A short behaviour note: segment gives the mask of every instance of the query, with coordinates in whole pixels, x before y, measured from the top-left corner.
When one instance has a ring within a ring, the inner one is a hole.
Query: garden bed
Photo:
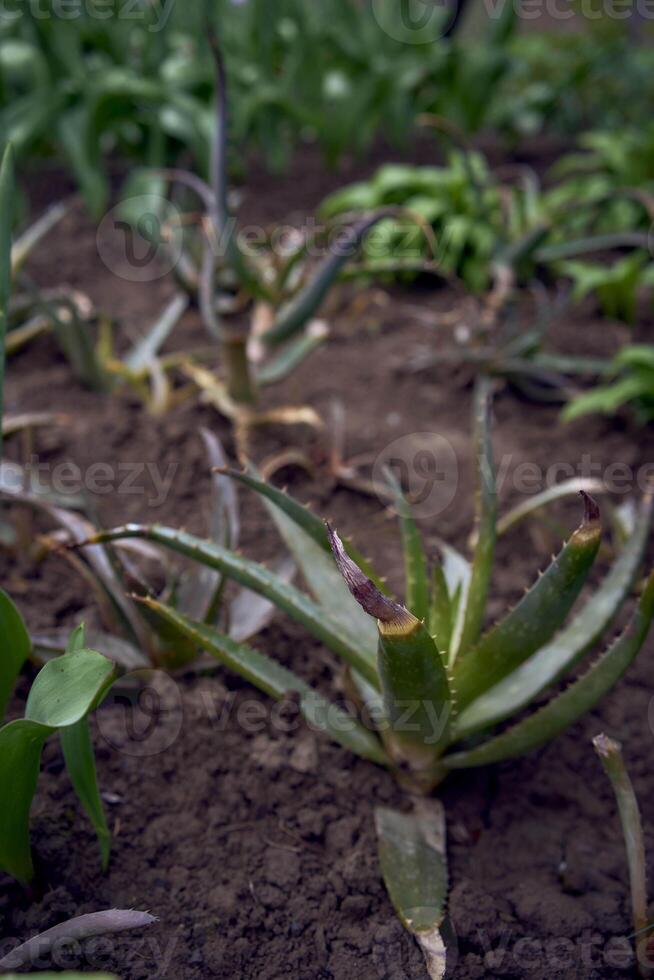
[[[153,978],[400,980],[426,977],[420,951],[397,921],[379,876],[372,811],[375,804],[403,804],[391,776],[298,725],[292,701],[276,708],[243,682],[219,669],[208,675],[153,680],[164,709],[152,736],[127,739],[125,709],[115,693],[94,721],[100,782],[115,836],[109,872],[101,876],[94,838],[64,774],[56,739],[47,746],[32,825],[38,884],[30,895],[6,877],[0,877],[1,937],[26,937],[72,915],[112,906],[149,909],[161,920],[149,932],[98,944],[57,965],[113,970],[125,980]],[[625,938],[631,933],[624,853],[613,798],[589,741],[603,729],[621,739],[640,799],[649,845],[654,844],[654,798],[648,785],[654,722],[651,641],[627,676],[595,711],[548,747],[521,760],[448,778],[442,790],[448,816],[450,873],[449,940],[457,977],[604,978],[636,975]],[[453,290],[423,285],[356,297],[347,292],[332,312],[333,338],[269,397],[272,404],[310,404],[327,419],[335,399],[344,404],[348,456],[375,455],[393,441],[417,432],[436,432],[450,441],[459,462],[458,494],[441,514],[420,524],[432,546],[440,535],[464,549],[471,518],[473,468],[469,441],[470,389],[466,375],[444,366],[416,375],[405,370],[414,354],[452,345],[452,310],[465,310],[465,299]],[[77,386],[52,340],[41,339],[9,363],[6,409],[10,412],[47,410],[70,414],[69,425],[37,432],[35,452],[52,466],[69,460],[85,471],[95,464],[150,464],[171,483],[161,494],[146,471],[133,481],[143,491],[98,495],[96,502],[104,523],[145,518],[201,531],[207,508],[209,476],[198,429],[205,424],[232,449],[229,427],[211,408],[187,401],[159,420],[148,416],[132,395],[96,395]],[[507,388],[497,397],[495,442],[498,459],[510,457],[501,500],[516,502],[513,476],[525,462],[546,469],[554,461],[578,467],[584,453],[602,469],[619,461],[635,470],[650,457],[654,436],[623,421],[586,420],[562,429],[556,408],[526,402]],[[42,286],[68,283],[87,292],[133,335],[156,318],[174,288],[167,279],[144,286],[119,280],[99,262],[93,224],[75,208],[32,264],[31,272]],[[399,591],[397,529],[379,501],[332,485],[322,464],[323,443],[305,432],[301,437],[317,464],[314,478],[287,468],[283,480],[368,551]],[[72,569],[57,555],[36,567],[26,560],[15,566],[0,554],[3,580],[34,631],[95,621],[95,609]],[[281,181],[252,179],[243,206],[246,221],[294,220],[330,190],[330,178],[304,161],[300,170]],[[517,598],[558,541],[556,535],[536,522],[501,542],[490,613]],[[326,649],[279,616],[256,643],[326,690],[334,661]],[[611,353],[630,333],[584,309],[554,328],[551,341],[565,351]],[[245,551],[271,559],[278,549],[274,532],[256,503],[242,493]],[[185,348],[205,341],[198,318],[190,312],[171,343]],[[290,431],[265,431],[256,441],[259,452],[271,453],[288,441]],[[572,527],[578,515],[573,504],[560,511],[564,525]],[[15,457],[22,449],[17,439],[7,452]]]

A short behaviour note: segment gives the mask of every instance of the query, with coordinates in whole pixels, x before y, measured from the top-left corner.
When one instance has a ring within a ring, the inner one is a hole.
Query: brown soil
[[[100,874],[94,839],[65,776],[56,739],[47,746],[31,823],[38,882],[30,895],[1,875],[2,939],[23,938],[76,914],[113,906],[151,909],[161,921],[148,932],[75,950],[59,967],[113,970],[125,980],[218,978],[372,980],[417,980],[426,976],[420,952],[396,920],[379,877],[372,814],[375,804],[401,804],[402,796],[389,775],[297,725],[292,704],[277,708],[237,678],[220,670],[204,677],[154,678],[163,708],[152,736],[130,738],[124,706],[116,696],[95,720],[99,775],[115,836],[110,870]],[[592,714],[547,748],[522,760],[449,778],[442,791],[449,823],[451,965],[456,977],[605,978],[636,975],[625,937],[630,933],[627,874],[614,802],[589,742],[602,729],[622,740],[641,803],[648,842],[654,847],[654,796],[650,775],[654,716],[651,642],[625,680]],[[375,293],[371,299],[342,302],[333,315],[334,337],[294,377],[270,395],[271,403],[309,403],[327,418],[335,398],[345,405],[348,455],[376,454],[398,437],[432,430],[450,440],[460,464],[458,492],[443,514],[421,522],[428,543],[442,535],[463,549],[470,523],[472,463],[468,444],[470,393],[465,377],[444,367],[414,376],[404,369],[414,355],[452,342],[444,316],[463,307],[462,298],[449,290],[419,288]],[[164,500],[153,506],[151,480],[141,478],[142,493],[101,496],[96,502],[105,523],[144,517],[201,530],[210,486],[197,427],[207,424],[233,449],[227,425],[209,408],[187,402],[162,419],[150,418],[131,395],[100,396],[78,386],[52,340],[43,339],[10,362],[7,411],[54,410],[71,414],[69,425],[37,433],[39,459],[54,463],[135,462],[172,466],[173,486]],[[615,461],[635,467],[649,461],[654,439],[625,417],[611,423],[594,419],[561,429],[555,408],[529,403],[507,389],[497,397],[496,451],[509,462],[502,503],[518,499],[515,482],[522,463],[578,465],[583,454],[602,468]],[[96,256],[94,228],[77,210],[58,231],[55,252],[43,249],[30,271],[43,286],[67,282],[85,290],[133,335],[154,319],[173,288],[166,280],[143,287],[114,278]],[[39,563],[0,555],[0,575],[35,630],[97,620],[92,600],[60,557]],[[312,481],[291,468],[283,473],[293,490],[357,538],[400,591],[397,532],[379,500],[331,486],[321,469]],[[501,543],[490,614],[516,598],[556,544],[556,534],[535,523]],[[314,168],[275,183],[253,184],[246,197],[247,214],[271,221],[314,206],[331,181]],[[333,689],[334,658],[281,616],[256,642],[324,690]],[[610,351],[626,336],[622,327],[599,321],[591,307],[556,327],[552,341],[563,350]],[[276,538],[254,502],[243,496],[245,547],[265,559],[276,554]],[[201,328],[191,312],[173,343],[203,343]],[[261,453],[277,450],[290,433],[266,431],[257,447]],[[574,506],[561,509],[561,522],[571,526],[577,516]],[[29,685],[24,681],[11,710],[19,714]],[[26,448],[15,439],[8,453],[18,459]],[[134,719],[137,732],[147,728],[147,716]]]

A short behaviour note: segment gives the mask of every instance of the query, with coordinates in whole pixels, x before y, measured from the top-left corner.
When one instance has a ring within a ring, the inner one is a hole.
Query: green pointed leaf
[[[34,682],[27,701],[25,718],[13,722],[0,729],[0,786],[5,802],[0,810],[0,867],[23,882],[30,881],[33,872],[29,841],[29,814],[38,776],[41,752],[44,742],[56,729],[77,724],[98,703],[114,676],[113,664],[99,654],[88,650],[79,650],[45,664]]]
[[[325,699],[292,672],[265,655],[243,644],[238,643],[211,627],[191,620],[174,609],[152,599],[142,599],[144,603],[155,613],[161,616],[187,640],[216,657],[220,662],[275,699],[282,699],[290,690],[300,694],[300,710],[308,723],[331,737],[345,747],[363,757],[385,765],[388,761],[377,737],[362,726],[352,717]]]
[[[130,538],[151,540],[220,572],[229,578],[267,598],[310,631],[313,635],[345,660],[350,666],[359,671],[373,684],[378,684],[376,672],[367,655],[360,649],[352,645],[351,639],[327,620],[321,608],[302,592],[278,577],[263,565],[234,553],[211,542],[205,541],[185,532],[161,526],[126,525],[112,530],[99,533],[89,540],[91,545]]]
[[[434,637],[439,650],[443,650],[443,656],[448,659],[446,655],[450,648],[453,627],[454,615],[453,604],[450,597],[445,573],[441,565],[437,565],[434,569],[432,575],[432,585],[428,618],[428,626],[430,634]]]
[[[527,753],[557,736],[593,708],[604,695],[608,693],[632,663],[646,639],[654,613],[654,572],[649,580],[628,628],[585,674],[572,683],[567,689],[535,713],[496,737],[470,750],[446,756],[441,760],[448,769],[464,768],[495,763]]]
[[[287,493],[260,479],[254,474],[227,469],[224,474],[243,484],[273,504],[293,521],[327,553],[331,553],[329,542],[324,522],[307,507],[301,504]],[[344,538],[344,545],[348,554],[382,592],[387,591],[370,564],[352,544],[348,539]]]
[[[582,491],[592,495],[607,493],[606,485],[601,480],[586,478],[574,478],[547,488],[542,492],[529,497],[520,504],[513,508],[497,522],[497,532],[498,536],[504,535],[522,521],[552,503],[569,496],[576,496]]]
[[[458,656],[466,654],[478,639],[483,625],[495,551],[497,508],[497,496],[490,421],[492,383],[489,378],[481,377],[478,381],[475,392],[475,439],[478,474],[476,530],[477,542],[471,568],[471,577],[463,598],[462,612],[453,639],[450,662],[451,666]]]
[[[347,229],[337,243],[338,247],[325,258],[304,288],[280,311],[273,324],[262,336],[262,340],[271,346],[275,346],[287,340],[299,331],[314,317],[342,269],[356,253],[369,230],[376,224],[388,217],[388,211],[384,210],[363,218]]]
[[[2,420],[4,407],[5,349],[11,282],[12,220],[14,212],[15,191],[13,151],[9,145],[4,153],[0,169],[0,421]],[[0,424],[0,459],[2,455],[2,428]]]
[[[456,738],[462,738],[504,720],[524,708],[577,663],[584,654],[600,639],[619,611],[635,582],[649,536],[654,508],[654,498],[650,496],[643,501],[634,530],[618,559],[598,589],[564,630],[506,678],[474,701],[456,720]]]
[[[111,837],[98,787],[94,752],[88,720],[84,718],[75,724],[60,731],[60,741],[66,765],[73,787],[95,830],[100,848],[102,867],[105,871],[109,863]]]
[[[379,856],[382,875],[391,900],[404,926],[413,933],[423,949],[430,978],[440,980],[446,975],[446,951],[440,931],[445,915],[448,886],[444,812],[441,802],[434,800],[417,800],[412,813],[397,812],[386,808],[376,808],[375,823],[378,839]]]
[[[406,606],[418,619],[426,621],[429,613],[429,582],[426,559],[420,534],[408,502],[397,479],[391,470],[387,470],[386,476],[393,493],[395,509],[399,517],[403,544],[406,585]]]
[[[559,554],[517,605],[507,616],[485,634],[475,648],[456,663],[454,671],[457,700],[461,710],[490,688],[510,674],[541,647],[550,640],[563,623],[579,595],[591,569],[599,548],[601,533],[597,505],[587,497],[584,521]]]
[[[11,696],[16,679],[25,661],[29,657],[31,650],[31,642],[24,622],[18,610],[9,597],[4,591],[0,590],[0,636],[1,640],[0,655],[0,723],[4,717],[8,701]]]

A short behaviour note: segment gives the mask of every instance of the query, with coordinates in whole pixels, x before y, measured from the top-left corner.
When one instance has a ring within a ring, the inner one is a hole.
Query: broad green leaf
[[[457,702],[461,710],[512,672],[550,640],[563,623],[579,595],[591,569],[599,548],[601,533],[597,504],[586,497],[584,521],[550,565],[512,611],[485,634],[475,648],[457,662],[454,669],[454,684],[457,695]]]
[[[451,666],[459,655],[465,655],[477,641],[483,625],[495,551],[497,508],[497,496],[490,421],[492,382],[488,377],[482,377],[478,380],[475,392],[475,447],[478,477],[476,527],[477,540],[471,568],[471,576],[466,590],[462,597],[462,610],[453,639],[450,662]]]
[[[350,637],[327,620],[322,609],[299,590],[282,580],[263,565],[234,553],[211,542],[205,541],[185,532],[161,526],[128,525],[97,534],[90,541],[91,545],[130,538],[152,540],[193,560],[219,571],[229,578],[267,598],[310,631],[313,635],[345,660],[350,666],[359,671],[373,684],[378,684],[376,672],[367,655],[358,647],[353,646]]]
[[[646,639],[654,613],[654,572],[650,577],[630,624],[627,629],[603,655],[579,678],[562,693],[532,715],[495,737],[475,748],[443,757],[442,763],[449,769],[465,768],[495,763],[527,753],[557,736],[594,707],[603,696],[610,691],[634,660]]]
[[[654,499],[650,496],[643,501],[634,530],[618,559],[600,586],[566,628],[557,636],[501,682],[480,696],[455,720],[456,739],[468,736],[474,732],[491,726],[515,714],[529,704],[550,685],[554,683],[580,659],[601,637],[614,619],[635,582],[649,536],[654,506]]]
[[[23,882],[30,881],[33,872],[29,840],[29,814],[38,776],[41,751],[45,740],[59,728],[77,724],[97,704],[114,676],[113,665],[100,654],[87,650],[79,650],[52,661],[44,666],[33,683],[26,706],[25,718],[13,722],[0,729],[0,786],[5,803],[0,811],[0,867]]]
[[[355,753],[384,765],[389,763],[376,736],[364,728],[354,718],[326,700],[292,672],[265,655],[243,644],[238,643],[206,624],[194,622],[170,607],[151,599],[143,599],[144,603],[155,613],[163,617],[187,640],[216,657],[220,662],[275,699],[282,699],[289,691],[296,691],[300,696],[299,708],[307,722]]]
[[[445,915],[448,886],[444,809],[439,800],[416,800],[412,813],[397,812],[386,808],[376,808],[375,822],[382,875],[391,900],[403,924],[416,937],[422,948],[431,980],[442,980],[446,970],[446,950],[440,931]]]
[[[393,493],[395,509],[399,517],[403,544],[406,587],[406,606],[418,619],[426,621],[429,613],[429,581],[426,558],[420,534],[408,502],[394,473],[389,469],[386,474]]]
[[[255,474],[228,469],[226,475],[248,487],[273,504],[293,521],[327,553],[332,554],[324,522],[307,507],[301,504],[287,493],[260,479]],[[345,538],[344,545],[348,554],[382,592],[387,591],[367,559]]]
[[[109,863],[111,837],[98,787],[94,751],[87,718],[83,718],[75,724],[60,731],[60,741],[66,765],[73,787],[95,830],[100,848],[102,867],[105,871]]]
[[[11,696],[16,679],[25,660],[29,657],[31,650],[31,641],[22,617],[9,597],[4,591],[0,590],[0,723],[4,717],[8,701]]]
[[[4,153],[0,167],[0,422],[3,416],[4,402],[5,348],[11,283],[12,220],[13,216],[15,196],[13,151],[9,145]],[[0,424],[0,460],[2,456],[2,428]]]

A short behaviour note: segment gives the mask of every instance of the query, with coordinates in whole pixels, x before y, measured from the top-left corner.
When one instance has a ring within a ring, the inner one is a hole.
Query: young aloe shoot
[[[625,844],[629,874],[635,946],[639,972],[644,978],[652,975],[654,964],[649,954],[649,945],[652,925],[648,911],[645,846],[640,811],[635,791],[625,764],[620,743],[601,733],[593,739],[593,745],[614,792],[618,807]]]

